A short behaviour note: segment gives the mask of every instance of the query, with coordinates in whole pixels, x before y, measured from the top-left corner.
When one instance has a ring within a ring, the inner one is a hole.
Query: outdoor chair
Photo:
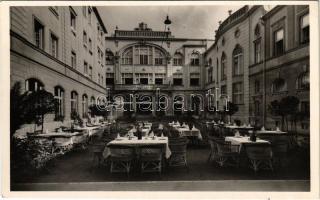
[[[260,169],[268,169],[273,171],[273,167],[272,162],[273,155],[271,145],[266,143],[267,144],[259,143],[247,143],[245,144],[245,148],[247,155],[247,156],[250,162],[250,167],[256,172]]]
[[[109,151],[110,149],[110,154],[109,159],[111,163],[110,170],[111,173],[118,172],[126,172],[128,177],[129,175],[130,169],[135,157],[134,152],[135,152],[133,147],[121,145],[108,145]]]
[[[93,158],[92,162],[94,167],[96,160],[97,162],[99,167],[102,164],[103,160],[103,152],[105,148],[105,144],[103,143],[96,143],[89,145],[91,146],[92,156],[93,154]]]
[[[224,141],[224,139],[223,138],[213,137],[212,136],[208,138],[208,142],[210,146],[210,152],[209,156],[207,160],[207,162],[211,162],[209,161],[214,160],[217,158],[218,152],[217,146],[216,142],[219,141]]]
[[[288,149],[288,143],[280,142],[274,142],[276,143],[272,143],[271,148],[272,146],[273,160],[275,165],[279,167],[283,167],[286,162],[287,155]]]
[[[188,170],[187,161],[187,145],[188,141],[187,138],[183,137],[179,138],[169,138],[169,147],[171,151],[171,155],[169,161],[169,166],[173,167],[182,166],[186,167]]]
[[[228,142],[216,140],[215,141],[217,148],[217,156],[216,162],[222,167],[227,165],[230,166],[234,166],[239,167],[240,158],[239,149],[239,145],[233,145],[229,142]]]
[[[146,145],[140,147],[140,155],[141,169],[141,173],[150,172],[158,172],[160,176],[162,169],[162,165],[163,145]]]

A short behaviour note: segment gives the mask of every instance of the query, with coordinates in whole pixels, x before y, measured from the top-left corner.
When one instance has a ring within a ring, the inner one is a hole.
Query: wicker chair
[[[91,149],[93,156],[93,160],[92,162],[94,166],[96,159],[99,167],[102,164],[103,160],[103,152],[105,148],[105,144],[103,143],[93,143],[95,144],[91,144]]]
[[[160,176],[162,169],[162,161],[163,149],[163,145],[145,145],[140,147],[140,155],[141,169],[141,173],[150,172],[158,172]]]
[[[231,143],[229,142],[215,140],[216,145],[217,149],[217,157],[216,161],[221,167],[226,165],[230,166],[234,166],[239,167],[240,158],[239,149],[239,145],[231,145]]]
[[[288,143],[286,142],[274,142],[276,143],[272,143],[271,148],[272,146],[273,160],[275,165],[279,167],[283,167],[286,162],[287,155],[288,149]]]
[[[247,144],[243,144],[245,148],[247,155],[248,158],[250,162],[250,168],[251,166],[256,173],[259,169],[269,169],[273,171],[272,158],[273,157],[271,145],[266,143],[267,144],[257,143],[245,143]]]
[[[217,141],[221,141],[225,140],[222,138],[212,137],[212,136],[208,138],[208,140],[210,147],[210,152],[207,162],[211,162],[209,161],[214,160],[217,158],[218,154],[217,143],[216,145]]]
[[[110,170],[111,173],[118,172],[126,172],[128,177],[129,175],[132,163],[135,157],[134,152],[134,148],[129,146],[119,145],[108,145],[108,147],[110,150],[110,154],[109,159],[111,163]]]
[[[181,138],[169,138],[169,147],[171,151],[171,155],[169,161],[169,166],[172,167],[183,166],[187,168],[188,170],[187,161],[187,145],[188,141],[187,138],[183,137],[179,137]]]

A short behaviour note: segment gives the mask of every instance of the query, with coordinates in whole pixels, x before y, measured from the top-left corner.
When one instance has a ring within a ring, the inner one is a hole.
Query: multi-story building
[[[302,5],[289,5],[287,6],[276,6],[262,17],[263,22],[257,29],[265,30],[265,36],[261,36],[261,40],[265,42],[265,46],[261,45],[265,52],[262,51],[261,61],[251,65],[249,70],[250,78],[250,102],[251,106],[250,113],[256,123],[265,124],[270,127],[280,126],[281,118],[271,114],[268,108],[271,102],[275,100],[279,101],[286,96],[294,96],[298,98],[300,102],[299,107],[300,114],[305,118],[298,120],[297,132],[309,132],[309,109],[310,105],[309,100],[309,7]],[[250,44],[256,44],[254,40],[250,40]],[[259,31],[255,31],[255,36],[258,37]],[[289,122],[289,130],[291,124]]]
[[[197,108],[203,107],[203,100],[196,96],[191,97],[191,94],[203,94],[205,72],[204,71],[202,55],[205,51],[207,47],[208,40],[202,39],[175,38],[169,30],[163,31],[154,31],[144,23],[140,23],[136,29],[132,30],[120,30],[116,29],[113,35],[106,38],[106,81],[113,95],[120,95],[127,102],[129,102],[130,94],[134,94],[135,98],[131,100],[132,104],[131,108],[140,115],[156,115],[157,106],[159,102],[168,105],[168,109],[162,112],[166,115],[174,115],[173,106],[181,107],[182,100],[185,108],[190,107],[192,103]],[[147,107],[153,105],[152,111],[144,111],[143,107]],[[160,96],[157,96],[157,91],[160,91]],[[163,100],[162,96],[165,96],[167,100]]]
[[[98,10],[94,7],[46,7],[11,7],[10,13],[11,25],[10,29],[11,49],[11,86],[16,82],[20,82],[24,91],[35,91],[43,88],[54,95],[59,104],[54,116],[48,115],[45,126],[49,129],[54,127],[54,121],[63,118],[68,122],[72,111],[76,111],[80,116],[85,116],[88,111],[88,107],[98,96],[106,93],[105,78],[105,65],[104,60],[105,42],[104,38],[107,31],[99,15]]]
[[[214,44],[205,52],[204,57],[206,61],[206,90],[219,88],[221,94],[225,94],[229,96],[230,101],[238,105],[239,110],[234,116],[244,122],[273,128],[280,126],[281,117],[273,115],[269,108],[270,103],[275,100],[279,101],[286,96],[296,96],[299,100],[299,115],[300,117],[295,131],[309,133],[309,15],[309,10],[308,6],[298,5],[290,6],[276,6],[267,12],[263,6],[244,6],[238,10],[221,23],[217,31]],[[289,123],[289,130],[295,129]]]
[[[266,12],[263,6],[245,6],[232,13],[229,10],[229,17],[222,22],[221,21],[215,36],[215,43],[206,51],[204,55],[206,62],[206,89],[214,91],[218,88],[220,92],[217,94],[227,95],[230,101],[237,105],[240,110],[234,114],[234,119],[238,119],[245,123],[249,123],[249,66],[256,62],[260,62],[262,51],[260,41],[255,34],[255,30],[260,27],[260,19]],[[217,109],[222,110],[225,105],[220,103]],[[256,56],[254,53],[255,48],[260,49]],[[259,32],[263,35],[263,29]],[[257,43],[248,42],[253,40]]]

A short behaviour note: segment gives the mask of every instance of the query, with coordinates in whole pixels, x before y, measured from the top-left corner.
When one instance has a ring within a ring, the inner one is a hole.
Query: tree
[[[26,123],[25,116],[25,106],[24,104],[26,96],[26,92],[25,94],[21,94],[21,84],[20,82],[16,82],[13,86],[10,91],[10,131],[11,137],[21,126],[22,125]]]
[[[275,116],[281,116],[281,126],[283,130],[285,125],[286,123],[286,130],[288,131],[288,115],[295,116],[298,114],[298,110],[299,100],[297,97],[293,96],[286,96],[279,101],[277,100],[271,101],[268,107],[268,108],[271,114]]]
[[[233,114],[234,115],[237,111],[238,112],[239,109],[237,105],[233,103],[228,101],[228,110],[227,110],[225,105],[224,108],[225,115],[226,113],[229,117],[229,121],[231,122],[231,118]]]
[[[54,111],[56,107],[56,102],[53,95],[49,92],[48,92],[43,89],[37,91],[31,92],[27,92],[27,95],[23,104],[24,104],[26,110],[25,119],[28,121],[26,122],[35,123],[35,129],[36,131],[36,126],[41,125],[41,132],[43,132],[43,130],[44,118],[46,114],[54,112]]]

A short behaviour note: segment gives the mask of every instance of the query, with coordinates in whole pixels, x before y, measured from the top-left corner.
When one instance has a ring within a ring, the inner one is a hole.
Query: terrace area
[[[126,137],[129,127],[132,123],[125,121],[118,121],[115,129],[105,129],[97,134],[101,135],[90,140],[87,144],[86,148],[75,148],[47,162],[44,167],[36,171],[18,171],[11,174],[12,190],[40,190],[46,184],[58,184],[73,183],[77,184],[96,183],[144,183],[151,182],[159,184],[163,183],[170,184],[177,182],[187,182],[192,181],[199,182],[203,184],[209,181],[207,185],[221,181],[238,181],[240,185],[242,181],[260,181],[265,182],[282,180],[303,182],[302,187],[298,187],[298,190],[309,190],[310,170],[309,152],[304,148],[297,145],[290,148],[282,159],[282,166],[275,165],[273,170],[259,170],[256,172],[251,168],[246,156],[242,154],[239,167],[231,166],[222,166],[214,159],[208,160],[210,154],[212,150],[209,143],[211,136],[214,132],[206,122],[201,123],[200,121],[195,124],[196,129],[200,131],[201,137],[187,136],[188,142],[186,149],[186,153],[187,167],[171,167],[166,157],[160,174],[156,172],[150,173],[141,173],[140,162],[135,161],[132,165],[129,173],[110,173],[110,159],[105,159],[99,164],[96,158],[94,160],[94,146],[102,143],[106,147],[108,143],[117,139],[117,134]],[[163,125],[164,137],[169,136],[169,143],[172,136],[169,130],[173,123],[165,120],[160,121],[152,121],[152,129],[158,137],[161,137],[157,131],[159,124]],[[139,188],[138,184],[134,190],[162,190],[156,187],[152,189],[142,186]],[[109,187],[107,186],[100,190],[121,190],[121,188]],[[214,188],[203,187],[192,189],[194,190],[216,190]],[[274,190],[287,190],[280,187],[272,189]],[[182,187],[178,190],[184,190],[187,188]],[[63,188],[63,190],[69,187]]]

